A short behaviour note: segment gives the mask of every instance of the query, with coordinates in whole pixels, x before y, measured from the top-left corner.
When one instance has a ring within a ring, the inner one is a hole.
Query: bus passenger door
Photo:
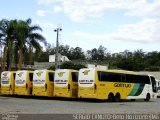
[[[151,78],[152,90],[154,93],[157,93],[156,81],[154,77],[151,76]]]

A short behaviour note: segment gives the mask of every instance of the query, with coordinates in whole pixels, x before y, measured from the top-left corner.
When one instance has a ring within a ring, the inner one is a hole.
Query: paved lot
[[[9,113],[36,114],[71,114],[84,113],[89,114],[98,113],[102,114],[105,113],[139,113],[137,114],[146,113],[151,113],[160,114],[160,98],[154,99],[149,102],[145,102],[142,100],[138,100],[133,102],[129,101],[114,103],[116,102],[110,103],[105,101],[85,100],[76,100],[52,98],[44,98],[26,97],[0,96],[0,113]]]

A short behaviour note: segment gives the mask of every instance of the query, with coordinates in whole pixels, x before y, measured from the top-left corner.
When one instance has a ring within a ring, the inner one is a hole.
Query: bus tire
[[[149,92],[146,96],[146,97],[145,101],[149,101],[150,99],[150,95]]]
[[[115,98],[115,102],[120,102],[121,97],[119,93],[116,93],[115,97],[113,98]]]
[[[108,96],[108,102],[113,102],[114,101],[114,97],[113,93],[110,93]]]

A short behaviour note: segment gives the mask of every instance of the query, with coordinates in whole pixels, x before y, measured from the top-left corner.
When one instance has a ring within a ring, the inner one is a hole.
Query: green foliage
[[[150,66],[147,68],[145,68],[145,71],[160,71],[160,67],[156,66]]]
[[[158,70],[159,72],[160,62],[160,52],[155,51],[147,53],[142,50],[142,49],[131,52],[132,51],[126,50],[125,51],[118,53],[114,53],[112,54],[106,50],[108,49],[102,46],[99,46],[99,48],[94,48],[90,50],[87,51],[85,55],[82,49],[78,47],[74,48],[70,47],[67,45],[66,46],[62,45],[61,46],[60,52],[62,55],[66,55],[71,61],[77,61],[77,63],[79,63],[83,60],[84,62],[82,63],[93,63],[100,64],[104,65],[109,64],[109,69],[121,69],[135,71],[143,71],[145,70],[154,71]],[[43,56],[45,56],[46,57],[42,57],[44,61],[48,58],[50,53],[55,53],[55,47],[51,48],[52,47],[48,48],[46,52],[43,52]],[[69,68],[73,69],[77,66],[72,65],[74,64],[70,62],[68,63],[64,63],[61,68]],[[78,69],[77,67],[76,69]]]
[[[7,56],[7,57],[8,58],[3,61],[7,63],[7,69],[11,70],[9,69],[13,66],[12,65],[14,61],[16,66],[17,63],[20,70],[23,63],[25,63],[24,59],[27,52],[27,49],[34,50],[31,48],[35,48],[36,52],[37,50],[39,54],[41,50],[41,47],[39,43],[40,42],[44,43],[46,46],[47,42],[46,43],[45,39],[41,34],[34,32],[38,30],[42,30],[39,26],[35,25],[36,26],[31,26],[31,19],[27,19],[26,21],[22,20],[16,20],[18,19],[12,20],[8,20],[2,19],[0,22],[0,41],[3,46],[6,47],[6,52],[4,56],[4,57]],[[30,51],[30,58],[32,57],[31,52],[33,51]],[[39,55],[38,53],[37,56]]]
[[[62,63],[62,64],[60,68],[63,69],[73,69],[78,70],[82,68],[85,68],[85,66],[81,64],[76,64],[70,61],[68,62],[66,62]]]
[[[24,56],[21,59],[21,65],[22,63],[29,64],[34,62],[32,61],[44,62],[48,62],[49,60],[49,55],[54,55],[57,47],[49,45],[43,36],[38,32],[36,32],[37,30],[42,31],[42,30],[39,26],[35,25],[31,25],[32,21],[31,19],[27,19],[26,21],[20,20],[14,19],[16,20],[9,20],[3,19],[1,20],[0,21],[0,41],[4,48],[5,48],[3,52],[4,52],[3,57],[1,63],[1,65],[5,65],[7,62],[7,68],[8,68],[13,64],[14,65],[18,64],[20,57],[20,56]],[[78,69],[86,67],[83,64],[89,63],[100,64],[104,65],[109,64],[109,68],[116,69],[120,69],[136,71],[141,71],[145,70],[152,71],[159,71],[160,69],[160,52],[156,51],[150,52],[145,52],[141,49],[133,51],[126,50],[122,52],[116,53],[110,53],[105,47],[101,45],[97,48],[94,48],[85,52],[82,48],[78,47],[73,48],[68,45],[60,45],[59,48],[59,53],[64,56],[66,56],[72,61],[79,61],[77,62],[68,62],[62,63],[61,68],[68,69]],[[46,49],[47,50],[43,51],[42,50],[40,43],[42,43],[45,45]],[[51,69],[55,69],[54,65],[53,67],[52,65]],[[36,51],[33,53],[31,52]],[[25,59],[25,61],[22,60]],[[33,59],[31,58],[34,57]]]
[[[80,64],[76,64],[70,61],[68,62],[61,63],[63,64],[59,67],[62,69],[71,69],[78,70],[82,68],[85,68],[85,65]],[[55,70],[55,66],[54,65],[49,68],[51,70]]]

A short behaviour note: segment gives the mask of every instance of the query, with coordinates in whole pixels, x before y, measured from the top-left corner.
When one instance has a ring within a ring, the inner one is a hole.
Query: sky
[[[59,40],[60,44],[67,45],[74,48],[79,47],[85,51],[97,48],[101,45],[106,48],[110,53],[122,52],[125,50],[134,51],[140,49],[147,52],[156,51],[160,51],[160,0],[0,0],[0,20],[4,18],[10,20],[12,19],[25,20],[31,17],[33,25],[38,25],[44,30],[41,33],[51,45],[56,45],[56,32],[53,31],[61,26],[62,30],[59,35]]]

